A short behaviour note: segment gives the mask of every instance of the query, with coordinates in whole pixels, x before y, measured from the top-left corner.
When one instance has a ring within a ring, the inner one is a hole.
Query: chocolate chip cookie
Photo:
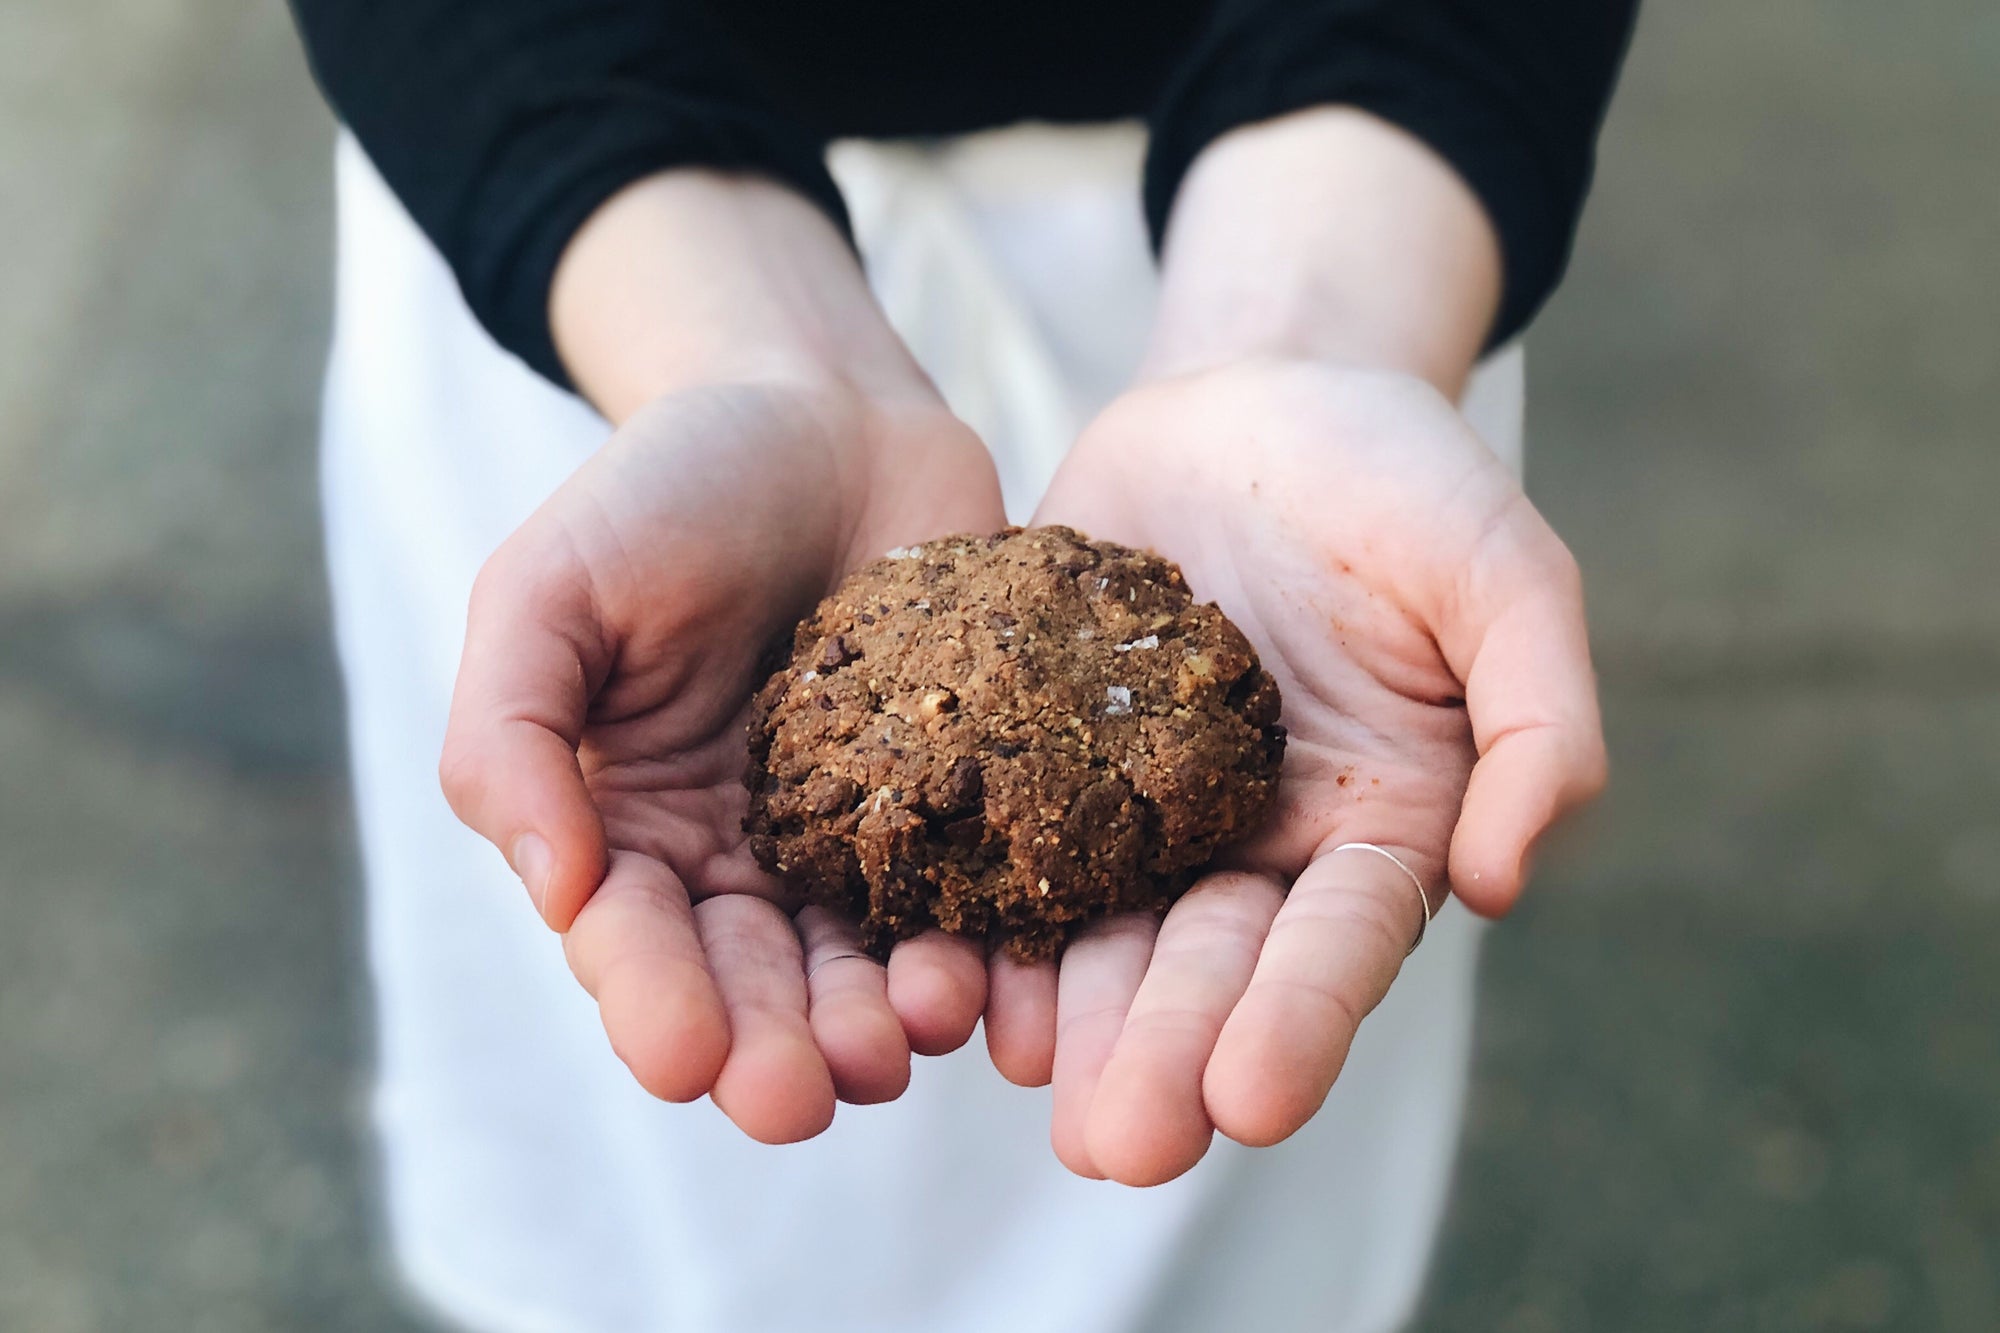
[[[757,694],[750,726],[750,810],[744,824],[759,862],[808,898],[857,920],[873,952],[932,926],[1006,946],[1018,958],[1050,957],[1078,924],[1122,910],[1165,910],[1220,847],[1253,831],[1273,805],[1284,745],[1279,690],[1243,635],[1215,606],[1195,603],[1178,568],[1158,556],[1053,527],[945,538],[895,552],[855,572],[795,630],[790,656]]]

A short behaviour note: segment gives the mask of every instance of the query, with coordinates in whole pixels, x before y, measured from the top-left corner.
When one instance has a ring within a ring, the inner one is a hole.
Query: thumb
[[[577,752],[594,682],[601,679],[609,660],[587,585],[580,573],[549,567],[510,542],[489,560],[475,584],[469,608],[466,639],[439,769],[443,790],[457,817],[496,846],[521,878],[542,917],[555,929],[565,931],[605,877],[608,855],[601,816],[584,781]]]
[[[1592,799],[1606,783],[1606,757],[1589,649],[1580,574],[1567,549],[1530,509],[1527,529],[1503,539],[1503,551],[1475,576],[1475,592],[1461,603],[1462,611],[1439,637],[1452,669],[1466,684],[1466,704],[1478,755],[1450,847],[1449,866],[1452,889],[1473,911],[1496,917],[1511,909],[1523,889],[1534,842],[1566,812]]]

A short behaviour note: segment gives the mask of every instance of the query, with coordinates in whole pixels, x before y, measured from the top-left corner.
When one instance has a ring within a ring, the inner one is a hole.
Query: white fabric
[[[1222,1141],[1183,1179],[1149,1192],[1069,1177],[1047,1147],[1048,1093],[1014,1089],[991,1071],[980,1042],[947,1059],[920,1061],[909,1094],[890,1107],[842,1108],[831,1131],[806,1145],[773,1149],[748,1142],[709,1104],[673,1108],[648,1099],[609,1051],[593,1010],[499,856],[452,819],[434,777],[470,584],[483,559],[605,436],[604,422],[500,351],[468,316],[443,265],[351,142],[338,149],[339,271],[335,343],[326,394],[323,461],[325,516],[368,882],[368,947],[379,1020],[376,1111],[394,1253],[413,1290],[450,1318],[492,1333],[941,1333],[1391,1330],[1413,1307],[1448,1181],[1467,1061],[1477,927],[1449,906],[1357,1042],[1340,1085],[1314,1123],[1284,1146],[1253,1153]],[[1136,204],[1137,137],[1121,131],[1009,132],[934,151],[843,144],[834,159],[885,306],[944,391],[996,450],[1012,512],[1026,514],[1074,430],[1131,369],[1150,310],[1153,281]],[[1497,449],[1517,459],[1522,369],[1513,354],[1480,376],[1471,410]]]

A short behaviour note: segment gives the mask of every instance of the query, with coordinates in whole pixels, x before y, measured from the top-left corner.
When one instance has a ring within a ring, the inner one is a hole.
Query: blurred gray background
[[[2000,1327],[2000,204],[2000,10],[1988,0],[1654,0],[1603,145],[1603,169],[1570,281],[1532,339],[1531,485],[1588,570],[1617,776],[1604,805],[1546,858],[1537,892],[1488,947],[1472,1116],[1425,1330],[1931,1329],[1983,1333]],[[359,1079],[368,1048],[338,687],[328,639],[314,500],[314,405],[328,317],[331,129],[275,0],[9,0],[0,6],[0,1330],[391,1330],[427,1326],[403,1307],[380,1254]]]

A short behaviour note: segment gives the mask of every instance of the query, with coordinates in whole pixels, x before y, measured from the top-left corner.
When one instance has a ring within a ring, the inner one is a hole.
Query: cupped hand
[[[976,437],[934,400],[876,402],[836,385],[774,382],[717,385],[675,392],[637,413],[489,559],[475,586],[440,777],[455,811],[506,855],[548,923],[561,932],[572,972],[597,1001],[612,1046],[648,1091],[673,1102],[711,1096],[747,1134],[772,1143],[810,1137],[830,1123],[835,1102],[893,1099],[908,1082],[910,1053],[946,1050],[968,1038],[985,1000],[985,969],[975,947],[936,935],[905,942],[886,968],[860,955],[853,929],[810,909],[800,914],[750,857],[742,830],[745,708],[765,653],[847,570],[891,548],[954,531],[995,529],[1004,519],[991,461]]]
[[[986,1022],[995,1065],[1019,1083],[1055,1082],[1053,1141],[1060,1158],[1077,1173],[1148,1185],[1179,1175],[1204,1155],[1215,1130],[1251,1146],[1276,1143],[1301,1128],[1326,1098],[1362,1018],[1382,999],[1426,916],[1410,878],[1386,857],[1339,847],[1361,841],[1388,849],[1422,880],[1434,909],[1449,889],[1476,912],[1497,916],[1516,900],[1536,838],[1564,811],[1600,789],[1605,766],[1577,567],[1509,473],[1440,394],[1415,377],[1294,362],[1245,362],[1139,388],[1112,405],[1078,440],[1036,517],[1157,551],[1180,563],[1197,596],[1217,601],[1247,634],[1282,687],[1289,739],[1278,808],[1264,829],[1174,906],[1164,919],[1118,917],[1088,929],[1054,966],[994,961]]]

